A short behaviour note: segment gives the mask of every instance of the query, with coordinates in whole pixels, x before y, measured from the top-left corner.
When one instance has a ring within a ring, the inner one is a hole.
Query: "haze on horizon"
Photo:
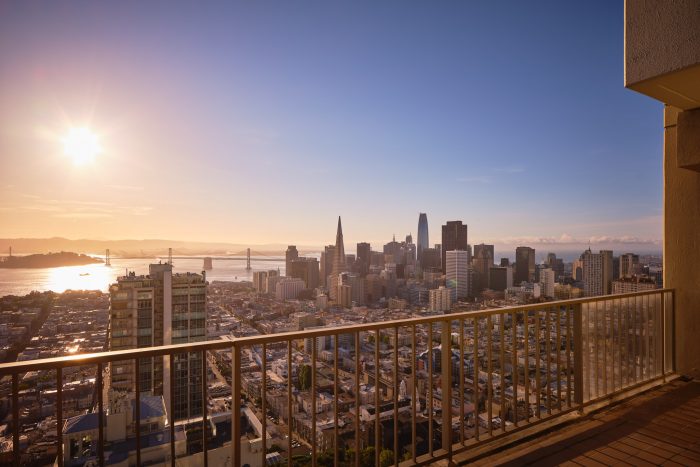
[[[599,244],[633,251],[638,245],[656,248],[661,235],[661,131],[658,124],[659,104],[623,89],[622,3],[601,0],[575,6],[553,1],[534,4],[365,2],[345,5],[319,2],[194,4],[121,3],[3,2],[0,14],[0,238],[21,238],[167,239],[197,242],[321,245],[332,243],[337,215],[342,215],[347,244],[369,240],[375,249],[395,236],[415,235],[419,211],[428,213],[431,243],[439,243],[441,223],[459,219],[469,225],[470,243],[523,244]],[[63,142],[74,128],[87,128],[99,138],[99,152],[76,163],[66,156]]]

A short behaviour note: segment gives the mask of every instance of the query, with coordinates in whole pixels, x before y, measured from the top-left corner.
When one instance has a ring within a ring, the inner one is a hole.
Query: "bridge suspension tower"
[[[246,270],[249,271],[251,270],[251,266],[250,259],[251,255],[250,248],[247,248],[246,265]]]

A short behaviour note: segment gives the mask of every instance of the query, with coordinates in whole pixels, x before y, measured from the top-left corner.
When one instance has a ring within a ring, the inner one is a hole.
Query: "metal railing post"
[[[169,393],[170,405],[169,409],[170,411],[169,415],[170,427],[170,460],[171,467],[176,467],[175,434],[175,363],[175,354],[171,353],[169,356],[169,372],[170,382],[169,387],[170,395]]]
[[[98,459],[100,467],[104,466],[104,418],[103,383],[103,364],[98,362],[97,366],[96,385],[97,389],[98,409]]]
[[[574,316],[573,322],[574,326],[574,402],[579,408],[579,412],[583,413],[584,399],[583,356],[584,358],[583,339],[583,324],[582,307],[580,303],[573,306]]]
[[[141,466],[141,427],[140,404],[141,399],[140,392],[141,387],[140,376],[140,360],[137,356],[134,360],[135,372],[135,425],[136,447],[136,464]]]
[[[241,428],[240,404],[241,396],[241,350],[238,344],[234,343],[232,350],[232,401],[231,405],[232,427],[232,436],[233,466],[240,467],[241,463],[241,452],[240,448]]]
[[[62,386],[63,380],[62,367],[58,366],[56,370],[56,385],[57,391],[56,406],[57,428],[57,464],[59,467],[63,467],[64,463],[63,442],[63,413]]]
[[[208,435],[207,418],[207,405],[208,400],[207,389],[207,351],[203,350],[201,353],[202,365],[201,371],[202,409],[202,443],[203,465],[204,467],[208,467],[208,450],[207,439]]]
[[[671,304],[671,346],[672,372],[676,373],[677,369],[676,344],[677,346],[676,337],[676,322],[675,318],[676,308],[676,294],[675,289],[671,289],[671,296],[672,297]]]
[[[448,459],[452,459],[452,435],[451,412],[452,405],[451,390],[452,379],[451,338],[451,320],[442,321],[441,338],[441,370],[442,375],[441,380],[442,404],[442,449],[447,451],[448,455]]]

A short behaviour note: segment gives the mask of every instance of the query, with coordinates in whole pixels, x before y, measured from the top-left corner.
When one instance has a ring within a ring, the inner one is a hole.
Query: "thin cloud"
[[[506,173],[510,174],[521,173],[525,171],[525,169],[521,167],[513,166],[510,166],[506,167],[502,167],[494,168],[493,171],[499,173]]]
[[[460,177],[456,179],[457,182],[464,183],[481,183],[485,184],[493,182],[492,181],[491,177],[485,176],[472,176],[470,177]]]
[[[65,213],[52,214],[51,217],[55,218],[80,219],[106,218],[114,217],[112,214],[104,213],[100,213],[94,212],[96,213],[82,212],[67,212]]]
[[[621,236],[602,236],[574,237],[565,233],[558,237],[550,236],[536,236],[504,237],[495,243],[514,245],[522,244],[547,245],[566,244],[571,245],[600,244],[642,244],[655,245],[660,244],[660,240],[656,239],[641,238],[636,236],[625,235]]]
[[[37,199],[36,202],[25,204],[10,206],[3,206],[0,210],[7,212],[13,212],[20,213],[25,212],[40,213],[55,218],[73,218],[78,219],[101,218],[105,218],[117,216],[144,216],[149,214],[154,209],[152,206],[134,205],[116,205],[112,203],[97,201],[67,200],[48,199],[46,200]]]

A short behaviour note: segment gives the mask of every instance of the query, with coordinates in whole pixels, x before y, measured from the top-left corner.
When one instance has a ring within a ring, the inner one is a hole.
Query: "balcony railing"
[[[565,420],[564,416],[584,412],[591,405],[599,406],[638,387],[663,380],[674,371],[674,290],[660,290],[580,299],[338,327],[318,328],[293,332],[10,363],[0,365],[0,377],[12,375],[11,403],[14,461],[18,466],[23,459],[20,447],[20,378],[28,371],[56,372],[57,465],[63,465],[63,371],[69,367],[97,366],[94,412],[99,420],[97,446],[90,447],[97,465],[105,465],[104,368],[111,362],[133,360],[135,399],[141,401],[139,360],[162,356],[170,381],[174,381],[176,354],[199,352],[204,363],[209,352],[231,351],[231,389],[233,401],[260,399],[258,407],[262,414],[276,414],[287,435],[287,457],[290,466],[296,438],[307,441],[311,449],[311,464],[315,466],[321,455],[332,456],[334,464],[360,465],[360,450],[374,445],[374,463],[379,466],[382,450],[393,450],[393,463],[427,463],[498,443],[522,430],[535,430]],[[206,465],[210,462],[241,466],[241,443],[235,442],[224,448],[215,446],[209,424],[207,368],[204,364],[200,381],[203,394],[201,425],[205,437],[198,463]],[[243,356],[258,355],[258,366],[263,372],[258,393],[242,384]],[[269,351],[284,355],[287,374],[272,381],[267,376]],[[159,462],[176,466],[179,458],[175,448],[176,424],[169,422],[169,446]],[[295,419],[295,404],[307,397],[311,402],[310,427]],[[140,465],[154,460],[142,460],[142,423],[135,423],[135,452],[129,463]],[[259,464],[267,466],[268,416],[260,416],[262,431]],[[305,360],[310,367],[310,388],[298,389],[301,371],[294,372]],[[270,409],[269,392],[286,395],[286,410]],[[325,390],[333,402],[325,413],[319,398],[319,377],[324,378]],[[231,418],[231,439],[240,440],[243,434],[240,416]],[[163,385],[170,392],[168,413],[171,417],[176,385]],[[140,404],[135,404],[135,420],[140,420]]]

